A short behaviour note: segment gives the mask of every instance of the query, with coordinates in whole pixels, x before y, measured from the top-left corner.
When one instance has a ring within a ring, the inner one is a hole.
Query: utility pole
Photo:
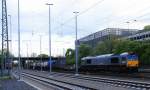
[[[42,35],[40,35],[40,53],[41,65],[40,63],[41,67],[41,72],[42,70],[42,54],[41,56],[42,52],[42,44],[41,46],[42,42]]]
[[[19,4],[20,4],[19,0],[18,0],[18,53],[19,65],[19,69],[18,67],[19,71],[19,80],[21,80],[21,66],[20,53],[20,5]]]
[[[128,21],[126,22],[128,26],[128,32],[130,36],[129,26],[130,22]]]
[[[27,65],[27,69],[29,69],[29,67],[28,62],[29,64],[28,56],[29,58],[28,51],[28,41],[26,45],[27,49],[27,63],[26,61]]]
[[[2,0],[2,57],[1,61],[2,59],[1,64],[1,74],[3,77],[3,72],[5,68],[6,70],[6,64],[9,65],[8,56],[9,58],[9,50],[8,35],[8,29],[7,14],[7,9],[6,0]]]
[[[9,19],[10,23],[9,21],[10,29],[10,48],[9,52],[13,53],[12,52],[12,26],[11,19],[11,15],[7,15],[9,16]],[[11,71],[13,67],[12,63],[13,61],[13,56],[10,56],[11,62],[10,60],[11,64]]]
[[[74,11],[76,12],[72,12],[75,14],[75,28],[76,34],[75,47],[75,54],[76,66],[76,70],[75,75],[78,75],[78,46],[77,33],[78,35],[77,30],[77,16],[79,15],[76,15],[80,12]]]
[[[50,16],[51,12],[50,6],[54,5],[52,4],[47,3],[45,4],[49,6],[49,55],[50,65],[49,69],[50,67],[50,74],[52,71],[52,66],[51,53],[51,14]]]

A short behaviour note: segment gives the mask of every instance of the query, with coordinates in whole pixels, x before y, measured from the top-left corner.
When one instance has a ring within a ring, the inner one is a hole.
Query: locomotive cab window
[[[122,57],[121,59],[122,61],[120,62],[124,64],[125,62],[126,64],[126,59],[127,61],[126,57]]]
[[[111,59],[111,63],[119,63],[119,58],[117,57],[112,57]]]
[[[81,61],[81,65],[87,64],[86,63],[85,59],[84,61]]]
[[[138,59],[137,55],[128,55],[128,60],[138,60]]]
[[[91,64],[91,59],[88,59],[87,62],[87,64]]]
[[[126,61],[126,57],[122,57],[122,61]]]

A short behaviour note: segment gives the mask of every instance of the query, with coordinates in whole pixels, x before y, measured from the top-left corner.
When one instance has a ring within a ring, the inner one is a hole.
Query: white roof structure
[[[123,52],[125,53],[121,53],[120,55],[128,55],[128,52]]]
[[[89,56],[85,57],[84,57],[80,60],[84,60],[93,58],[95,57]]]
[[[81,60],[84,60],[97,58],[105,58],[113,55],[115,54],[106,54],[104,55],[92,56],[83,57]]]
[[[79,41],[88,41],[92,40],[96,38],[100,38],[104,36],[112,34],[113,35],[126,36],[137,33],[138,29],[128,29],[114,28],[106,28],[106,29],[99,31],[84,37],[79,39]]]
[[[104,54],[106,55],[101,55],[95,57],[97,58],[108,57],[113,55],[115,54]]]

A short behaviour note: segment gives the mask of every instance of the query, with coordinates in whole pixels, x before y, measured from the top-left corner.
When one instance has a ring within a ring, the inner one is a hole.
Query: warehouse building
[[[112,38],[110,36],[114,35],[113,36],[121,37],[125,37],[136,34],[139,30],[137,29],[128,29],[114,28],[106,28],[106,29],[99,31],[95,33],[89,35],[78,40],[79,42],[79,44],[86,44],[92,47],[95,47],[99,42]]]
[[[126,39],[138,41],[150,40],[150,31],[139,31],[139,32],[133,35],[128,36],[123,39]]]

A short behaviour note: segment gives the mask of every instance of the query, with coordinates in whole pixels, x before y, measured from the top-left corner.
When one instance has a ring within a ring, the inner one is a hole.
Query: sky
[[[41,52],[47,54],[48,54],[49,50],[48,35],[48,18],[49,20],[48,14],[49,10],[47,5],[44,4],[48,3],[52,3],[54,4],[51,8],[51,23],[52,29],[51,27],[52,50],[52,54],[53,56],[64,55],[65,52],[67,48],[74,48],[75,34],[75,16],[74,11],[78,11],[79,12],[78,17],[78,38],[80,38],[95,32],[102,30],[106,28],[128,28],[128,24],[124,22],[130,22],[129,24],[129,28],[136,29],[143,29],[144,26],[149,24],[150,22],[150,16],[149,18],[150,10],[150,0],[20,0],[20,20],[21,41],[21,56],[27,56],[28,52],[29,56],[33,53],[37,53],[37,56],[40,52],[40,34],[42,37],[42,48]],[[7,13],[12,16],[12,48],[10,48],[11,52],[16,56],[18,55],[18,38],[17,34],[18,30],[17,25],[17,1],[19,0],[6,0],[7,2]],[[8,23],[9,29],[10,31],[10,24]],[[8,17],[8,22],[9,22],[10,21]],[[137,20],[136,22],[133,20]]]

